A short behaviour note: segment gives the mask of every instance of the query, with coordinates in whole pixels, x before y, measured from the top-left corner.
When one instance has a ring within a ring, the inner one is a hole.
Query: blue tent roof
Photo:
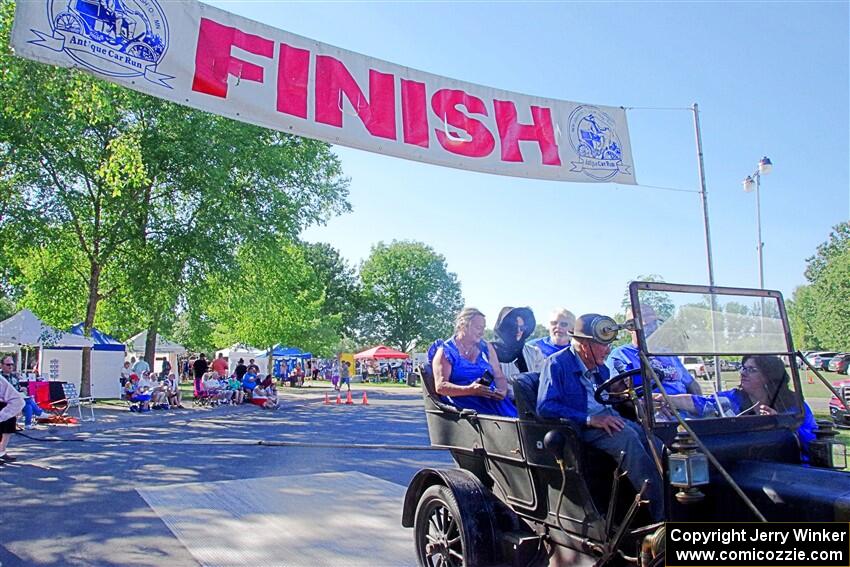
[[[112,337],[93,328],[91,334],[91,338],[94,343],[93,350],[108,351],[125,351],[125,345]],[[81,322],[71,327],[69,331],[73,334],[83,336],[83,323]]]
[[[278,344],[273,347],[271,353],[273,357],[294,358],[298,358],[307,359],[312,358],[312,354],[304,351],[296,347],[284,347]]]

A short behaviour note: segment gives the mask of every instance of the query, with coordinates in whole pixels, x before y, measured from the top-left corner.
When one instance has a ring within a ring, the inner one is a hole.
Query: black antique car
[[[412,478],[403,503],[402,526],[413,528],[418,561],[422,566],[546,565],[555,553],[559,564],[584,559],[596,565],[664,565],[664,525],[651,523],[642,494],[636,494],[617,461],[581,443],[576,423],[540,419],[536,414],[536,374],[520,375],[513,384],[519,419],[483,415],[453,407],[436,394],[428,367],[422,369],[424,403],[432,446],[449,449],[458,468],[421,470]],[[644,396],[632,370],[614,377],[600,387],[596,398],[617,403],[649,432],[664,441],[664,452],[653,457],[664,481],[666,521],[850,521],[850,476],[843,470],[844,446],[836,442],[831,428],[823,421],[807,451],[810,462],[804,465],[797,430],[804,417],[798,366],[790,365],[791,387],[796,397],[795,407],[769,416],[724,411],[721,403],[715,417],[700,420],[656,414],[657,396]],[[648,337],[641,316],[618,326],[613,320],[600,332],[612,339],[620,328],[629,328],[637,332],[642,384],[661,385],[647,357],[698,355],[704,358],[750,354],[796,357],[781,294],[775,291],[634,282],[629,289],[633,313],[641,314],[641,306],[662,299],[665,320]],[[726,387],[738,386],[734,374],[728,372]],[[601,390],[616,392],[608,398]]]

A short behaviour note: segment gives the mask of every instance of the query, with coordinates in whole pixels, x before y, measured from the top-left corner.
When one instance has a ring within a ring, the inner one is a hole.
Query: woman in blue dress
[[[517,417],[517,411],[513,402],[506,398],[507,390],[507,382],[502,372],[493,346],[482,339],[486,328],[485,315],[475,308],[464,308],[456,319],[454,336],[448,340],[435,342],[429,350],[429,358],[432,362],[436,392],[442,396],[447,402],[461,409],[472,409],[479,413],[511,417]]]
[[[790,378],[781,359],[777,356],[763,355],[748,355],[742,358],[741,381],[739,388],[719,392],[712,396],[690,395],[686,394],[669,396],[673,405],[677,408],[698,417],[718,417],[743,414],[766,415],[774,415],[778,413],[795,413],[798,409],[797,397],[789,388]],[[808,461],[808,443],[815,438],[814,432],[817,428],[813,414],[807,403],[803,402],[804,419],[797,432],[801,447],[801,454],[804,462]]]

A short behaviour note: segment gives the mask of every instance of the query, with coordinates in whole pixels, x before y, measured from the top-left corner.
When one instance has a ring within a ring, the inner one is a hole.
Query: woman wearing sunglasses
[[[777,356],[763,355],[748,355],[743,357],[740,371],[741,381],[738,387],[708,396],[682,394],[669,396],[670,401],[674,407],[696,417],[724,417],[742,415],[774,415],[778,413],[795,413],[798,409],[797,396],[789,389],[790,378],[781,359]],[[817,428],[813,414],[807,403],[803,402],[804,419],[797,432],[801,445],[803,461],[808,461],[808,443],[815,438],[814,432]],[[669,414],[669,408],[663,408],[664,402],[660,394],[655,394],[655,398],[661,412]]]

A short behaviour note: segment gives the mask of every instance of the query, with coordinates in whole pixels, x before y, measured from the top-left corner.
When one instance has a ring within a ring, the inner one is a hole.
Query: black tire
[[[434,485],[425,490],[418,503],[414,523],[414,535],[418,562],[421,567],[476,567],[484,564],[484,558],[491,555],[492,550],[484,550],[473,544],[471,535],[481,528],[474,521],[474,514],[467,514],[464,521],[454,495],[450,489],[441,485]]]

